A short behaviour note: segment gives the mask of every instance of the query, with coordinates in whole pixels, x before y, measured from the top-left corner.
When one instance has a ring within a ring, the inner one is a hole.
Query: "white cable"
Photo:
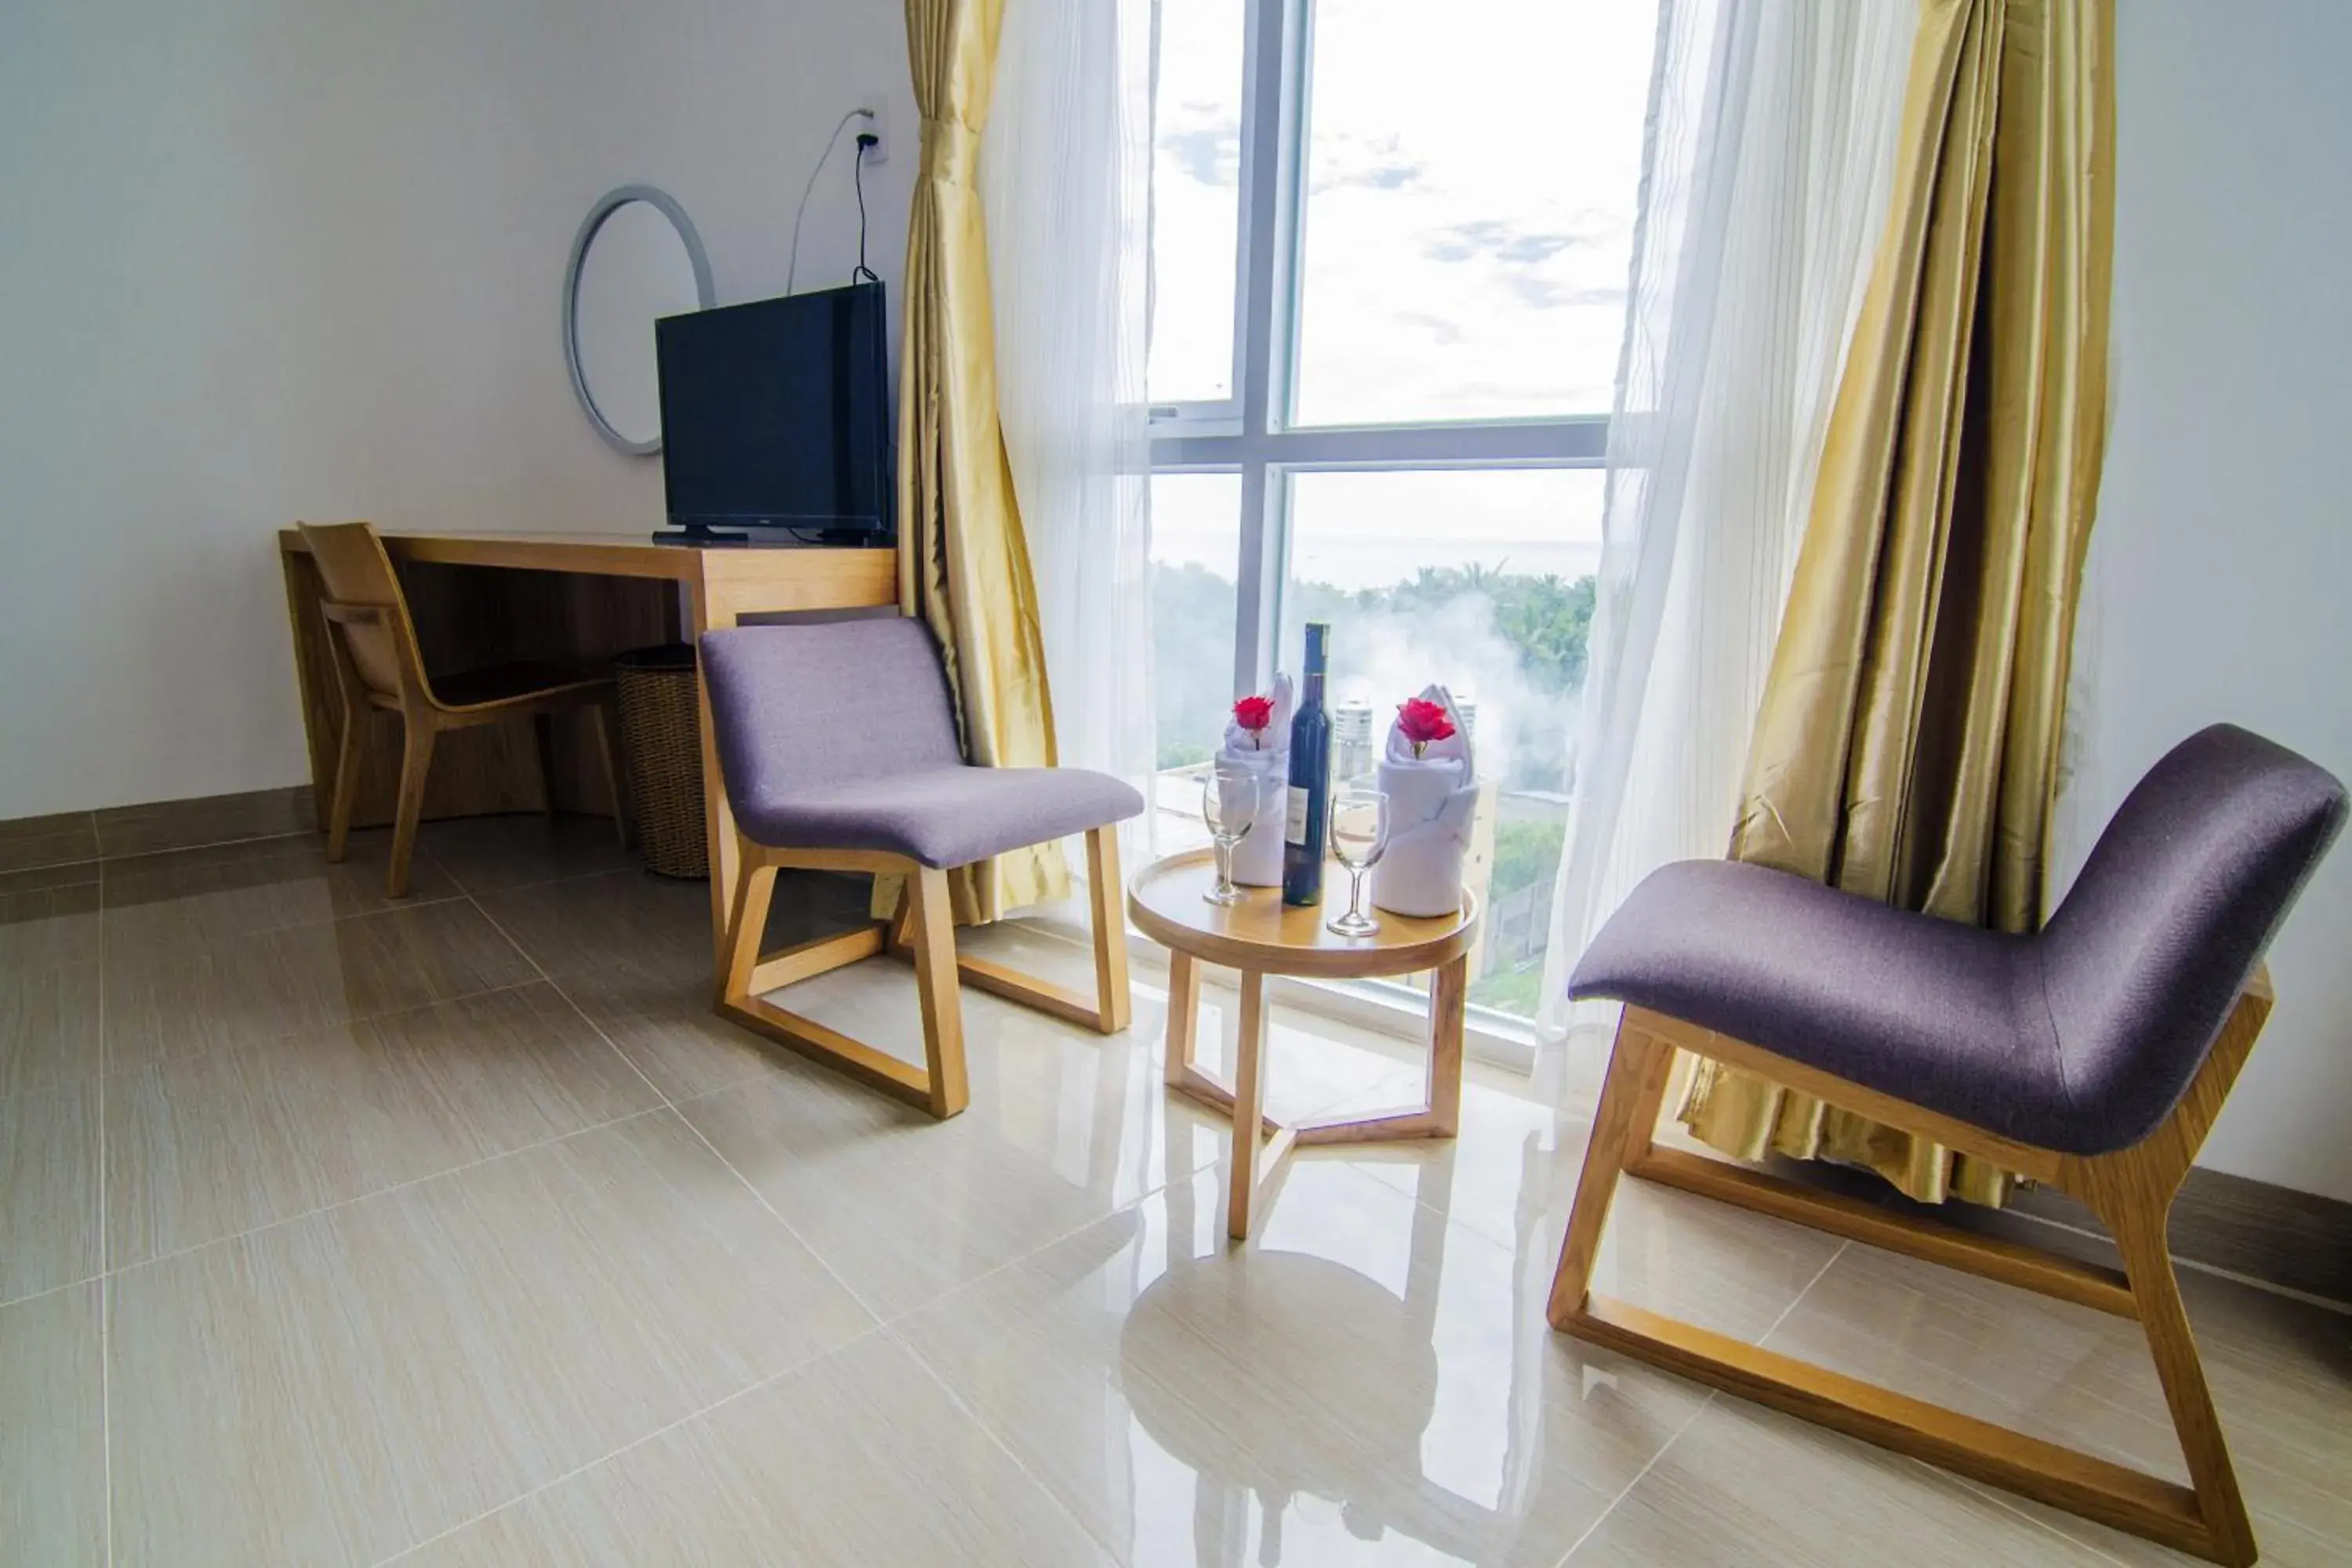
[[[855,119],[863,118],[870,121],[876,117],[871,110],[860,107],[847,111],[835,125],[816,164],[812,170],[795,212],[788,264],[786,295],[793,293],[796,272],[798,243],[806,205],[815,184],[838,141],[841,132]]]

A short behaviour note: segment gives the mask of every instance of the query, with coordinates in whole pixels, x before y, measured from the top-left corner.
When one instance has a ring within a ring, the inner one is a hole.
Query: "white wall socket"
[[[860,117],[852,121],[851,132],[853,139],[859,134],[870,134],[877,138],[876,144],[863,153],[867,167],[877,166],[887,162],[890,147],[887,114],[888,95],[877,90],[862,95],[858,100],[859,106],[870,111],[871,118]]]

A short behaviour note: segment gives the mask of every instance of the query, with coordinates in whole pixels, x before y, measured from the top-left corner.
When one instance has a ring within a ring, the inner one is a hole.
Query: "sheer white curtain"
[[[1727,846],[1748,740],[1807,515],[1823,430],[1887,198],[1916,6],[1906,0],[1663,0],[1626,341],[1610,440],[1602,559],[1569,827],[1553,914],[1541,1016],[1551,1081],[1563,1093],[1590,1083],[1600,1060],[1575,1049],[1580,1022],[1564,998],[1566,976],[1591,934],[1646,873],[1673,858],[1722,855]]]
[[[1005,8],[992,104],[981,151],[980,183],[989,238],[1001,421],[1037,588],[1060,762],[1112,773],[1146,789],[1154,751],[1150,689],[1148,448],[1144,407],[1148,180],[1148,5],[1136,0],[1015,0]],[[1143,852],[1140,839],[1123,845],[1130,864]]]

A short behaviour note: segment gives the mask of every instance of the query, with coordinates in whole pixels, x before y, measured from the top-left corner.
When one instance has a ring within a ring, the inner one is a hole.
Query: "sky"
[[[1620,347],[1655,7],[1646,0],[1316,0],[1302,266],[1297,422],[1312,426],[1607,412]],[[1230,394],[1239,181],[1244,6],[1240,0],[1162,0],[1154,184],[1154,319],[1150,375],[1153,401]],[[1412,565],[1510,560],[1521,569],[1580,573],[1598,559],[1598,479],[1555,474],[1302,477],[1294,531],[1294,568],[1349,587],[1393,582]],[[1155,486],[1155,557],[1233,569],[1235,523],[1227,483]]]
[[[1655,15],[1651,0],[1319,0],[1315,6],[1297,411],[1300,423],[1325,424],[1606,412],[1616,366]],[[1155,181],[1156,304],[1150,378],[1155,401],[1228,392],[1241,147],[1242,0],[1162,0]]]

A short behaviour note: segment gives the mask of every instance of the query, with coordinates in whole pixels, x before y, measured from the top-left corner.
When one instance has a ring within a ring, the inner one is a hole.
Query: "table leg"
[[[1242,972],[1241,1011],[1233,1121],[1232,1168],[1228,1218],[1229,1235],[1235,1239],[1247,1239],[1266,1155],[1262,1137],[1265,1093],[1264,1060],[1267,1022],[1265,974],[1253,971]]]
[[[1454,1137],[1458,1130],[1464,1059],[1468,957],[1466,953],[1449,962],[1436,972],[1431,993],[1431,1048],[1427,1069],[1426,1092],[1431,1136]]]
[[[727,952],[728,924],[740,875],[736,832],[716,744],[709,696],[698,657],[697,681],[712,931],[714,984],[723,988]],[[691,617],[688,641],[698,649],[700,637],[706,631],[733,627],[738,622],[732,600],[708,579],[707,569],[688,584]]]
[[[1171,951],[1169,972],[1169,994],[1166,1013],[1163,1070],[1164,1081],[1171,1087],[1181,1087],[1196,1055],[1200,991],[1200,981],[1196,962],[1190,953]]]

